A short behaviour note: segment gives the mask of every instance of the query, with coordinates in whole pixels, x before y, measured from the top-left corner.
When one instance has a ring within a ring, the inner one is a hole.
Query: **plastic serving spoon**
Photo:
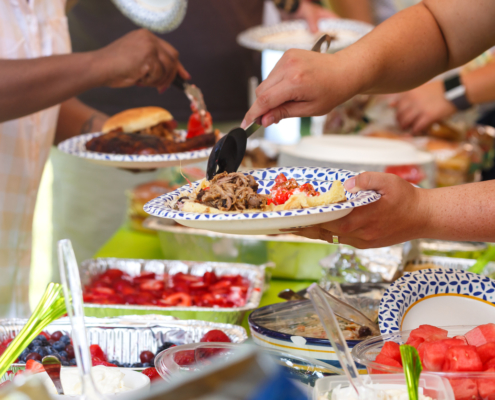
[[[223,172],[233,173],[237,171],[245,154],[247,142],[248,138],[261,127],[261,116],[254,121],[245,129],[239,127],[233,129],[226,135],[216,143],[211,152],[208,160],[207,169],[207,179],[210,180],[216,175]],[[327,43],[328,49],[332,40],[331,36],[324,34],[316,42],[311,51],[320,52],[322,47],[323,43]]]
[[[71,322],[72,330],[72,339],[77,366],[82,382],[82,399],[97,400],[108,399],[96,390],[91,374],[91,366],[92,366],[86,332],[83,309],[82,289],[77,262],[70,240],[65,239],[58,242],[58,254],[60,274],[62,283],[67,310]]]
[[[355,390],[360,400],[376,400],[378,392],[375,389],[365,386],[360,377],[355,364],[353,360],[331,306],[328,301],[327,293],[316,284],[314,282],[308,289],[308,293],[311,301],[322,324],[326,332],[343,370],[351,385]]]

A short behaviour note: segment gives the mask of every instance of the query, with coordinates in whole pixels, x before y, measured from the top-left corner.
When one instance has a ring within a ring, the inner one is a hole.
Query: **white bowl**
[[[149,377],[139,372],[124,368],[118,368],[124,375],[123,381],[125,386],[130,388],[130,390],[114,394],[105,394],[105,396],[109,396],[117,398],[131,394],[134,396],[140,396],[145,394],[149,391],[150,385],[150,381]],[[50,396],[54,399],[60,400],[67,399],[73,400],[81,398],[81,395],[70,396],[68,395],[58,395],[50,392]],[[50,379],[46,372],[34,375],[39,378],[40,378],[45,385],[51,383]],[[66,368],[62,368],[61,375],[66,371],[75,367],[68,367]]]

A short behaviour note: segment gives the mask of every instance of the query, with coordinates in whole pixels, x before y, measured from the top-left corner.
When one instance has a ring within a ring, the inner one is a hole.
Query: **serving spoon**
[[[261,117],[259,117],[254,121],[245,129],[239,127],[233,129],[226,135],[216,143],[211,152],[208,160],[207,169],[207,179],[210,180],[216,175],[223,172],[231,173],[237,171],[244,157],[248,138],[261,127]],[[323,34],[315,43],[311,51],[320,52],[322,47],[323,43],[327,43],[327,50],[333,38],[327,34]]]
[[[45,356],[42,360],[42,364],[46,372],[52,381],[59,395],[64,395],[63,387],[62,386],[60,374],[61,368],[61,362],[57,357],[48,355],[50,356]]]

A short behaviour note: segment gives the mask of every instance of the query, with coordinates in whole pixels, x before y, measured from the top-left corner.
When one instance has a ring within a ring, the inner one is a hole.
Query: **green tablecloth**
[[[157,235],[138,232],[130,230],[125,224],[113,236],[95,255],[95,257],[109,257],[126,258],[149,259],[162,259],[163,255]],[[283,279],[272,279],[269,288],[264,294],[260,303],[260,307],[284,301],[277,297],[278,292],[288,288],[297,291],[308,287],[313,281],[299,281]],[[246,315],[242,325],[249,332],[247,321],[248,315]]]

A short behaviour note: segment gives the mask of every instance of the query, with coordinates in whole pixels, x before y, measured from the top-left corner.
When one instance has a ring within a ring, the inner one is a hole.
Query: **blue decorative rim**
[[[87,159],[95,160],[121,162],[139,162],[143,163],[150,162],[167,162],[185,160],[204,159],[208,158],[212,148],[193,151],[167,154],[145,155],[136,155],[114,154],[94,152],[86,150],[85,144],[94,137],[102,135],[102,133],[90,133],[73,137],[62,142],[58,145],[58,149],[63,152],[68,154]]]
[[[251,329],[260,334],[265,336],[284,341],[292,343],[291,337],[301,335],[293,335],[280,332],[269,329],[261,326],[257,324],[253,321],[253,318],[256,318],[259,313],[264,312],[267,308],[271,307],[272,309],[273,305],[267,305],[269,306],[262,307],[255,310],[249,315],[248,320],[249,325]],[[321,346],[326,347],[333,347],[328,339],[324,339],[301,336],[305,339],[308,344]],[[346,342],[350,349],[364,340],[347,340]]]
[[[391,334],[399,332],[402,319],[410,306],[419,300],[427,296],[449,294],[473,297],[478,299],[495,305],[495,281],[487,277],[473,273],[452,269],[440,269],[438,270],[426,269],[406,274],[390,285],[384,294],[379,306],[379,323],[381,334]]]
[[[192,192],[202,181],[197,181],[191,185],[186,185],[177,190],[158,197],[145,204],[144,211],[155,216],[177,220],[200,220],[204,221],[211,220],[219,221],[232,220],[245,220],[273,218],[294,217],[302,215],[324,213],[346,209],[350,209],[369,204],[378,200],[382,196],[374,191],[363,191],[356,193],[345,192],[348,201],[324,206],[293,210],[251,213],[204,214],[183,212],[174,210],[173,207],[179,197]],[[343,183],[348,179],[357,175],[357,173],[340,169],[316,167],[281,167],[275,168],[254,170],[242,172],[246,175],[251,175],[255,178],[259,185],[258,193],[268,194],[275,181],[276,176],[283,172],[289,178],[294,178],[300,183],[310,182],[317,191],[324,193],[330,189],[332,182],[338,180]]]

